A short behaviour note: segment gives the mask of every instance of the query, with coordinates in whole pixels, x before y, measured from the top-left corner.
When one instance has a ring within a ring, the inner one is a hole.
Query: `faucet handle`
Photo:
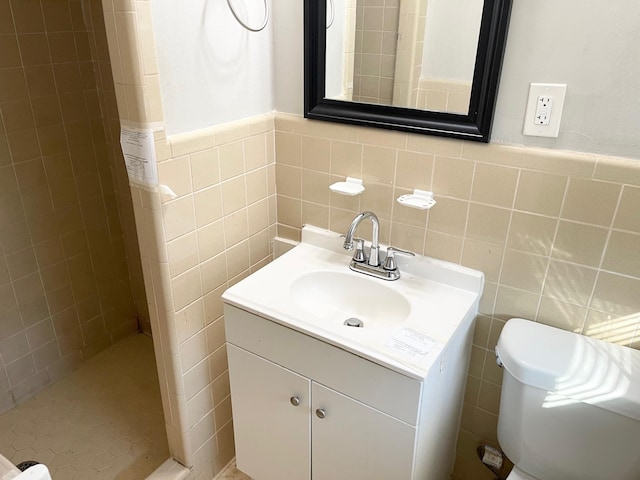
[[[397,270],[397,264],[395,258],[395,253],[409,256],[416,256],[413,252],[401,249],[392,246],[388,246],[386,253],[386,257],[383,265],[383,269],[390,271]]]
[[[354,238],[355,247],[355,251],[353,257],[353,261],[360,263],[364,263],[368,261],[364,247],[364,239]]]

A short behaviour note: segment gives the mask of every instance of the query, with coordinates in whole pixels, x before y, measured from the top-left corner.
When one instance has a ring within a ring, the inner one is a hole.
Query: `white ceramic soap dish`
[[[437,203],[433,197],[433,192],[416,189],[412,194],[407,194],[400,196],[397,200],[400,204],[408,207],[423,210],[427,210],[433,207]]]
[[[363,184],[363,180],[351,177],[347,177],[345,182],[338,182],[333,184],[329,187],[331,191],[343,195],[350,196],[354,196],[359,195],[365,191],[365,188]]]

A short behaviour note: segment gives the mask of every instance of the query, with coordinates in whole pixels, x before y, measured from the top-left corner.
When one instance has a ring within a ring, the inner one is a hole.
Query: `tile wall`
[[[0,0],[0,406],[2,411],[25,399],[109,345],[138,328],[137,315],[146,316],[146,306],[136,310],[132,288],[134,283],[138,299],[144,294],[140,264],[137,254],[131,201],[115,156],[113,129],[105,122],[106,112],[116,110],[105,39],[101,2],[85,0]]]
[[[640,196],[640,168],[637,161],[553,151],[480,144],[304,120],[296,116],[275,114],[168,138],[162,129],[163,113],[149,1],[103,1],[120,120],[127,125],[154,128],[161,181],[174,192],[169,195],[134,187],[132,192],[171,456],[192,468],[191,478],[210,480],[234,454],[225,345],[220,296],[224,289],[269,261],[273,236],[277,235],[297,241],[304,222],[343,232],[355,214],[369,208],[382,217],[382,241],[482,270],[488,277],[474,340],[456,470],[456,479],[485,479],[485,473],[475,460],[476,441],[494,442],[501,374],[493,362],[493,347],[506,318],[522,316],[637,347],[640,276],[640,260],[633,246],[638,244],[640,225],[636,205]],[[439,204],[429,213],[401,209],[393,199],[415,188],[434,189]],[[331,195],[327,185],[348,175],[363,177],[368,191],[356,199]]]
[[[468,83],[438,80],[438,81],[421,78],[418,85],[417,108],[427,110],[454,113],[467,114],[469,107],[471,91],[471,85]]]
[[[356,20],[353,89],[353,101],[378,104],[391,104],[393,96],[394,75],[396,60],[396,47],[398,36],[398,30],[399,6],[397,0],[380,1],[364,0],[358,0],[356,8]]]
[[[372,209],[381,219],[381,241],[419,253],[457,263],[483,271],[487,277],[476,325],[454,478],[461,479],[493,478],[476,460],[475,447],[481,441],[496,445],[496,429],[502,371],[495,364],[494,347],[506,319],[521,317],[640,349],[640,220],[640,161],[566,152],[475,143],[310,121],[295,116],[276,114],[276,176],[279,236],[299,241],[300,227],[306,223],[344,233],[357,212]],[[417,188],[434,191],[437,205],[427,213],[399,205],[394,199]],[[360,197],[344,197],[330,192],[328,185],[349,176],[363,178],[366,190]],[[368,239],[371,232],[363,231],[360,235]]]
[[[427,6],[428,2],[413,0],[405,0],[400,3],[398,29],[399,35],[397,43],[393,92],[393,105],[400,106],[406,106],[410,108],[416,108],[418,97],[419,80],[422,73],[422,61],[424,44]]]
[[[133,187],[134,201],[157,360],[159,368],[167,434],[172,455],[185,465],[193,467],[193,478],[210,479],[234,457],[229,385],[221,295],[230,286],[269,262],[271,258],[276,214],[273,115],[268,115],[233,124],[171,137],[164,142],[166,149],[159,148],[159,182],[171,189],[174,195],[165,195]]]

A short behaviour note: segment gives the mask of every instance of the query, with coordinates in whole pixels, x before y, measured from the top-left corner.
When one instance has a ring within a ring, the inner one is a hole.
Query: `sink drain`
[[[362,328],[364,325],[362,321],[360,319],[352,317],[344,321],[343,325],[350,327]]]

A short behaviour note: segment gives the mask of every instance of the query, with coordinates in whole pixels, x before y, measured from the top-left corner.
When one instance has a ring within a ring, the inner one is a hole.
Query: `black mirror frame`
[[[467,115],[428,111],[407,108],[325,99],[326,31],[326,0],[304,0],[304,63],[305,75],[304,114],[306,118],[442,136],[484,142],[488,142],[490,134],[506,40],[512,0],[484,0],[469,111]]]

